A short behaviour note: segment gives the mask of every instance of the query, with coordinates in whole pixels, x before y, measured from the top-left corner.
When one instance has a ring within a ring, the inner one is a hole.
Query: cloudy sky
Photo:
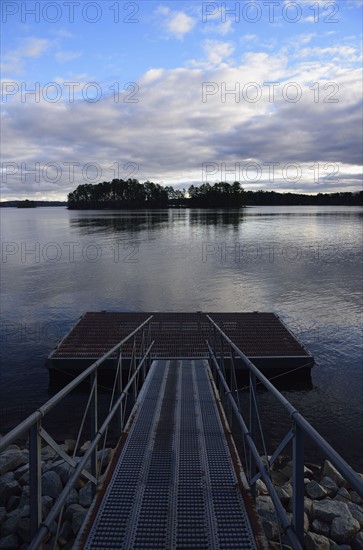
[[[181,188],[204,182],[240,180],[245,189],[285,190],[310,193],[360,190],[362,183],[362,76],[361,72],[362,0],[250,0],[225,2],[175,1],[70,1],[28,2],[3,0],[2,5],[2,82],[1,116],[2,128],[2,200],[26,198],[63,200],[79,184],[131,177]]]

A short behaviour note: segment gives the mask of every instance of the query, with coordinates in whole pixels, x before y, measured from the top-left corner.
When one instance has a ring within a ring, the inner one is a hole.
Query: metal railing
[[[29,475],[30,497],[30,537],[29,550],[36,550],[50,531],[52,523],[58,520],[58,531],[60,526],[63,508],[69,493],[81,475],[90,481],[97,487],[102,464],[98,464],[97,455],[98,444],[103,440],[102,457],[104,453],[108,430],[111,420],[116,416],[119,436],[124,428],[127,396],[131,390],[136,398],[140,382],[144,381],[150,366],[150,353],[154,342],[150,342],[150,324],[152,315],[131,333],[80,374],[43,405],[0,440],[0,453],[28,432],[29,440]],[[73,457],[69,456],[45,429],[43,425],[43,420],[50,411],[86,380],[90,380],[90,392],[80,426]],[[42,518],[42,488],[41,445],[43,439],[66,462],[73,471],[46,518]],[[115,356],[115,375],[107,415],[100,427],[98,423],[98,408],[99,404],[98,391],[98,379],[99,369],[106,360]],[[91,417],[91,442],[83,457],[75,460],[77,450],[87,415]],[[128,348],[128,381],[123,383],[123,349],[127,343]]]
[[[247,477],[254,499],[256,494],[256,481],[261,478],[265,483],[279,519],[283,533],[285,533],[294,549],[302,549],[304,544],[304,436],[307,435],[317,448],[326,456],[355,491],[363,498],[363,482],[356,473],[346,462],[324,439],[278,390],[240,350],[211,318],[207,315],[209,322],[209,338],[207,342],[210,363],[221,394],[224,393],[242,431],[245,448],[250,450],[246,453]],[[257,405],[256,386],[257,380],[275,397],[289,415],[292,424],[290,429],[276,449],[268,461],[266,451],[265,464],[261,459],[256,443],[258,428],[263,442],[264,438]],[[292,500],[293,504],[293,514],[291,523],[279,499],[270,474],[270,468],[284,449],[292,441],[293,478],[292,482],[293,492]],[[241,360],[243,365],[248,369],[249,377],[249,427],[242,416],[236,377],[236,359]],[[226,380],[226,359],[229,363],[229,369],[230,387]]]

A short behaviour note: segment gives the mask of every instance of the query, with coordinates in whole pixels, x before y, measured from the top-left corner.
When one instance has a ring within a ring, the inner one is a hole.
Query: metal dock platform
[[[153,362],[136,405],[129,432],[106,490],[96,500],[87,520],[83,532],[76,543],[76,548],[104,550],[118,549],[159,550],[182,549],[203,550],[256,549],[256,541],[246,509],[243,496],[243,473],[229,433],[229,429],[220,408],[207,361],[199,360],[168,361],[158,360]]]
[[[150,335],[154,343],[152,357],[156,359],[195,358],[208,359],[207,341],[209,326],[206,313],[198,312],[191,313],[143,312],[87,312],[79,320],[48,358],[47,365],[50,371],[80,372],[96,359],[109,350],[149,317],[153,316],[150,326]],[[304,347],[275,313],[265,312],[245,312],[241,313],[209,313],[228,336],[247,357],[258,367],[264,369],[290,369],[304,366],[309,369],[314,365],[314,359],[310,352]],[[105,362],[104,368],[114,368],[116,353]],[[124,357],[131,356],[131,343],[124,349]],[[237,368],[244,368],[242,364],[237,364]],[[224,343],[226,354],[229,347]]]

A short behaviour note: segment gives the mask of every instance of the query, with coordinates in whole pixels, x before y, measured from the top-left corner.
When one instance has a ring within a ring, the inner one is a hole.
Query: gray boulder
[[[339,487],[347,485],[347,483],[343,476],[341,475],[335,467],[329,460],[325,460],[323,468],[323,475],[329,477],[334,480]]]
[[[330,525],[327,523],[316,519],[312,522],[311,527],[312,531],[318,534],[327,537],[331,536],[330,535]]]
[[[14,478],[14,474],[9,472],[3,476],[0,480],[0,504],[6,504],[11,496],[19,496],[21,493],[21,488],[18,482]]]
[[[326,489],[324,487],[314,480],[311,480],[305,487],[305,491],[308,496],[309,497],[314,500],[318,500],[322,499],[326,497],[328,493]]]
[[[12,533],[0,539],[0,550],[18,550],[19,548],[19,544],[17,535],[14,533]]]
[[[82,526],[87,514],[87,510],[83,510],[85,511],[79,511],[74,513],[72,517],[72,529],[74,534],[77,535],[79,531]]]
[[[360,524],[360,528],[363,529],[363,508],[360,506],[356,504],[349,502],[347,504],[349,510],[352,515],[359,523]]]
[[[306,550],[330,550],[330,543],[328,538],[324,536],[312,532],[308,532],[305,537],[305,546]]]
[[[16,526],[16,532],[20,539],[25,542],[28,543],[30,542],[30,519],[28,518],[19,518],[19,519]]]
[[[341,544],[345,544],[349,542],[358,532],[360,528],[359,522],[351,516],[341,516],[333,519],[331,526],[331,538],[335,541]]]
[[[16,469],[20,466],[24,465],[27,461],[27,459],[22,451],[17,449],[8,449],[0,454],[0,475]]]
[[[325,522],[331,522],[335,517],[347,515],[345,516],[349,516],[350,514],[347,504],[334,500],[325,499],[320,501],[314,501],[312,507],[312,514],[314,519],[318,519]]]
[[[324,476],[320,482],[320,485],[324,487],[325,491],[326,490],[329,497],[334,497],[338,492],[339,488],[335,481],[331,478],[327,476]]]
[[[361,531],[359,532],[358,532],[356,536],[352,539],[351,544],[352,550],[363,550],[363,532]]]
[[[61,480],[58,474],[51,470],[42,475],[42,491],[43,495],[49,496],[53,498],[57,498],[61,492],[63,488]]]

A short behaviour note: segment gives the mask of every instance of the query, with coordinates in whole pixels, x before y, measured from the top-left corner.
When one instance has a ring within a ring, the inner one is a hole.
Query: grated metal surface
[[[124,338],[151,315],[154,315],[151,325],[151,338],[155,341],[153,352],[154,358],[208,357],[206,342],[208,335],[208,322],[205,313],[176,313],[88,312],[79,321],[51,355],[49,359],[85,359],[98,358]],[[264,356],[270,357],[283,356],[310,356],[307,351],[289,331],[274,313],[246,312],[242,313],[208,313],[239,348],[249,357]],[[125,357],[131,353],[132,342],[124,348]],[[224,350],[228,352],[227,345]]]
[[[206,361],[154,361],[151,371],[146,382],[133,424],[110,483],[84,546],[85,549],[180,550],[206,550],[255,549],[256,547],[241,494],[237,486],[237,477],[234,469],[207,371],[208,367]]]

